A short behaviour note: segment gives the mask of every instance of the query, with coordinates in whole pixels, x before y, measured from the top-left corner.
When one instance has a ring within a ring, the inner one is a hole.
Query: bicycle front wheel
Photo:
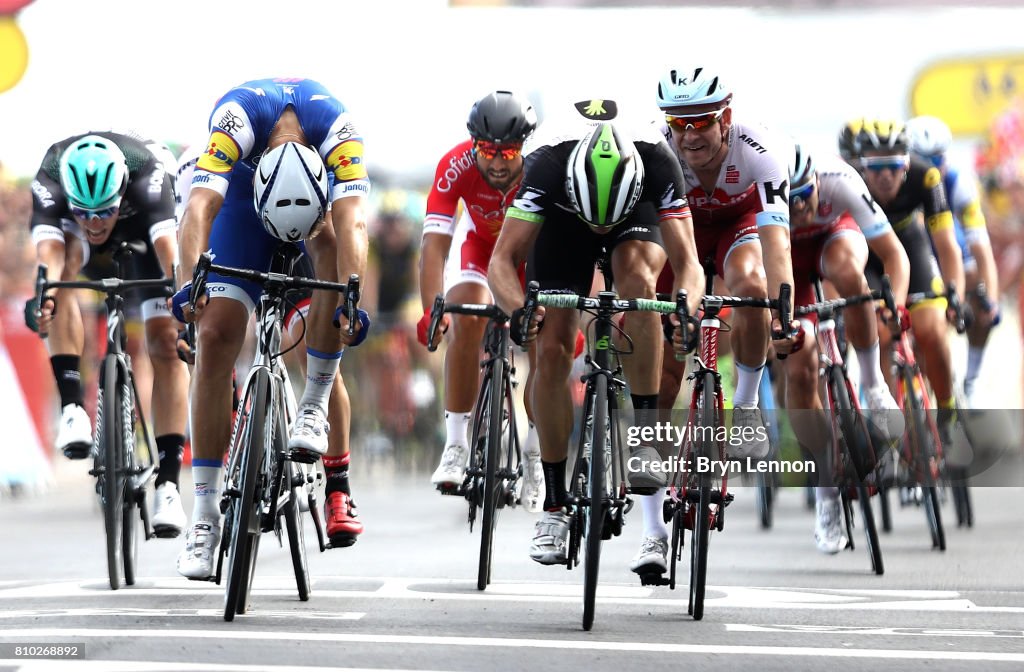
[[[937,432],[933,426],[933,420],[929,418],[921,396],[925,389],[919,385],[920,392],[915,391],[914,378],[908,372],[904,381],[906,389],[910,391],[912,444],[914,449],[914,472],[918,483],[922,489],[925,512],[933,547],[942,551],[946,551],[946,543],[942,521],[933,465],[938,459],[938,452],[935,444]]]
[[[240,416],[232,452],[241,451],[237,488],[234,497],[230,544],[228,552],[228,578],[225,599],[224,619],[231,622],[236,614],[242,614],[246,611],[257,546],[261,530],[260,512],[256,500],[256,493],[264,452],[264,442],[274,435],[267,427],[268,420],[273,418],[269,408],[271,384],[269,374],[260,368],[253,377],[239,407]]]
[[[703,620],[711,519],[712,484],[710,474],[703,471],[697,475],[698,486],[697,507],[694,519],[691,540],[690,612],[694,620]],[[714,373],[708,372],[703,375],[702,390],[697,426],[701,429],[699,436],[700,454],[712,460],[717,460],[716,431],[719,421]],[[718,503],[721,508],[725,503]]]
[[[123,564],[123,539],[125,480],[123,464],[123,447],[122,388],[118,380],[119,374],[118,363],[115,355],[110,354],[104,358],[102,371],[100,411],[102,417],[97,421],[102,430],[97,443],[100,465],[102,469],[101,484],[101,498],[104,514],[108,575],[111,590],[120,589]]]
[[[504,396],[504,361],[499,358],[493,358],[486,382],[488,386],[485,399],[485,408],[480,411],[486,413],[486,436],[484,489],[480,552],[478,566],[478,590],[484,590],[491,581],[491,568],[493,549],[493,538],[502,488],[497,477],[502,432]]]
[[[866,485],[858,484],[856,488],[862,514],[864,529],[873,571],[877,575],[884,575],[884,566],[880,546],[878,532],[870,499],[870,494]]]
[[[144,484],[140,493],[136,492],[132,487],[136,473],[137,462],[135,450],[135,402],[133,387],[130,383],[130,373],[125,368],[125,380],[119,384],[121,391],[120,400],[122,404],[122,443],[123,465],[125,476],[124,499],[122,522],[122,553],[125,584],[130,586],[135,584],[138,551],[139,496],[145,497]]]
[[[588,472],[588,504],[584,509],[587,515],[585,553],[583,629],[587,631],[592,629],[596,607],[596,595],[599,576],[601,545],[606,506],[605,497],[605,471],[604,458],[608,437],[606,426],[610,422],[608,398],[607,379],[599,374],[594,380],[595,392],[593,433]]]

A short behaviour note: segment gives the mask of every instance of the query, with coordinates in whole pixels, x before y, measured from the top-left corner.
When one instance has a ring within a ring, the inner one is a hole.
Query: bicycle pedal
[[[435,486],[436,490],[440,492],[442,495],[453,496],[463,496],[466,492],[463,485],[455,485],[447,483],[440,483]]]
[[[359,537],[355,535],[334,535],[336,536],[330,537],[326,546],[327,549],[342,548],[347,548],[353,546]]]
[[[154,537],[165,539],[171,539],[179,537],[182,531],[180,527],[165,525],[153,526],[152,532]]]
[[[301,450],[293,450],[285,455],[285,459],[298,463],[305,464],[315,464],[320,461],[321,455]]]
[[[638,571],[636,572],[640,579],[642,586],[664,586],[670,584],[670,580],[665,571],[655,571]],[[643,570],[645,568],[642,567],[637,569]]]

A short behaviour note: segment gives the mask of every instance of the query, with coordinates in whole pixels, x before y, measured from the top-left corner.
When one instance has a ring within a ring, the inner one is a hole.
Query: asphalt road
[[[695,671],[722,663],[774,670],[926,669],[1020,669],[1024,663],[1024,537],[1021,533],[1024,488],[975,489],[976,528],[956,530],[951,506],[946,504],[948,551],[932,551],[922,509],[895,507],[894,532],[881,538],[886,570],[882,577],[872,574],[860,531],[855,537],[856,549],[829,558],[814,550],[812,513],[804,508],[802,490],[783,490],[771,532],[758,528],[751,490],[738,490],[725,531],[712,537],[705,620],[696,623],[687,615],[686,564],[677,589],[642,587],[626,567],[640,540],[639,511],[630,514],[623,536],[605,543],[595,629],[580,630],[582,568],[541,567],[526,556],[534,518],[520,509],[503,511],[497,531],[492,585],[483,593],[475,585],[479,535],[468,533],[465,502],[431,491],[427,473],[400,478],[377,468],[372,482],[354,472],[355,494],[368,530],[354,547],[310,553],[313,593],[310,602],[298,601],[288,553],[267,535],[261,544],[251,612],[228,624],[222,620],[223,586],[178,578],[173,565],[182,540],[151,540],[141,545],[138,584],[113,592],[107,586],[102,524],[91,483],[78,464],[62,466],[58,488],[44,496],[5,501],[0,508],[0,670],[314,670],[323,668],[429,670],[581,669],[653,670],[670,664]],[[84,647],[84,658],[74,660],[15,659],[10,644],[71,642]]]

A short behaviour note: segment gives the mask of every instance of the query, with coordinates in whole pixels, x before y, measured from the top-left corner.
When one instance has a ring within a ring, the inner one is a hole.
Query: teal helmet
[[[616,129],[611,123],[605,122],[594,126],[573,150],[568,162],[566,178],[566,191],[579,217],[597,232],[606,232],[625,219],[634,209],[642,193],[644,167],[634,144]]]
[[[128,171],[126,159],[120,148],[110,139],[96,135],[87,135],[71,143],[61,156],[59,164],[60,182],[71,207],[89,210],[101,210],[118,204],[128,185]]]

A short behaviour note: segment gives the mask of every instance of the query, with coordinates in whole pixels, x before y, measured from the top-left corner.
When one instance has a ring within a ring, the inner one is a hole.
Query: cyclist
[[[243,343],[249,318],[262,290],[254,283],[210,274],[207,297],[201,297],[193,313],[188,305],[189,277],[202,250],[211,249],[221,265],[267,270],[280,240],[304,241],[317,278],[331,281],[364,271],[367,242],[363,212],[369,183],[363,161],[363,141],[346,107],[318,82],[301,78],[250,80],[228,91],[218,102],[209,120],[210,135],[205,152],[197,162],[180,229],[182,263],[174,307],[178,319],[198,322],[198,348],[193,376],[192,413],[193,471],[196,493],[191,527],[178,562],[178,572],[189,578],[204,579],[213,573],[213,561],[220,538],[220,494],[222,457],[230,437],[232,367]],[[319,459],[328,449],[327,407],[345,345],[356,345],[365,335],[370,321],[361,310],[355,337],[347,336],[348,317],[338,314],[343,328],[339,331],[331,324],[341,297],[334,293],[314,291],[308,316],[306,383],[287,448]],[[334,174],[334,184],[328,195],[328,170]],[[330,483],[332,470],[349,467],[326,464]],[[325,217],[328,199],[332,201],[329,220]]]
[[[964,271],[961,253],[955,239],[953,221],[939,169],[909,155],[909,141],[904,125],[897,121],[865,119],[851,122],[843,129],[840,139],[841,148],[859,161],[860,170],[872,199],[883,210],[906,251],[910,264],[909,293],[932,292],[942,295],[944,287],[953,286],[959,293],[964,286]],[[955,316],[944,297],[919,301],[907,307],[911,314],[915,341],[923,353],[924,369],[937,399],[940,432],[944,445],[950,446],[955,403],[950,347],[946,335],[946,320],[955,321]],[[866,274],[872,288],[879,288],[883,265],[877,256],[870,254]],[[886,330],[880,330],[884,350],[888,350],[889,335]],[[924,225],[917,217],[922,209],[924,213]]]
[[[692,70],[672,69],[659,80],[657,103],[665,118],[664,134],[680,163],[693,216],[695,238],[699,259],[713,258],[715,271],[732,295],[762,297],[777,294],[782,283],[793,285],[789,234],[788,167],[794,146],[791,140],[762,127],[733,122],[731,103],[733,94],[717,74],[699,67]],[[771,319],[764,309],[742,308],[733,311],[731,341],[737,372],[736,386],[733,398],[733,427],[745,427],[743,435],[754,439],[729,448],[731,458],[765,457],[770,449],[758,404],[758,392],[767,357]],[[645,524],[658,534],[646,536],[631,568],[638,573],[665,572],[668,534],[662,522],[660,496],[657,504],[644,509]],[[677,397],[685,363],[665,357],[661,395],[667,406]],[[800,333],[796,337],[775,343],[777,353],[799,347]],[[659,282],[659,292],[669,289],[671,280],[667,266]]]
[[[1000,321],[998,274],[981,204],[978,186],[973,176],[948,162],[947,152],[952,142],[952,132],[943,120],[931,116],[919,116],[906,122],[910,154],[928,161],[940,171],[954,221],[956,239],[961,249],[966,282],[965,292],[974,316],[973,324],[968,328],[968,358],[963,384],[968,406],[972,408],[975,388],[990,330]]]
[[[326,477],[325,498],[326,533],[331,542],[331,548],[352,545],[364,528],[358,517],[348,480],[348,469],[350,461],[349,445],[351,416],[350,400],[339,368],[328,401],[328,449],[323,459]],[[289,292],[289,304],[283,321],[284,327],[282,350],[288,351],[293,343],[304,337],[305,319],[308,315],[312,293],[308,289]],[[180,159],[176,179],[179,218],[191,192],[194,169],[206,145],[197,145],[184,152]],[[307,254],[298,260],[294,273],[301,277],[315,277],[315,272]],[[298,350],[286,356],[286,361],[298,370],[304,379],[306,372],[306,360]],[[179,343],[180,348],[187,350],[187,344]]]
[[[73,135],[50,146],[32,184],[33,198],[31,233],[39,263],[46,264],[49,280],[73,280],[81,273],[95,279],[112,276],[111,253],[120,241],[145,240],[146,253],[131,256],[125,276],[131,279],[171,277],[178,253],[175,236],[173,165],[164,166],[142,140],[110,131]],[[145,328],[147,350],[154,371],[152,393],[153,419],[159,458],[152,523],[158,536],[178,536],[186,523],[178,488],[187,413],[187,371],[174,352],[176,328],[160,290],[136,290],[127,294],[128,305],[139,305]],[[84,344],[82,315],[73,290],[61,289],[52,294],[54,300],[26,309],[26,317],[46,339],[63,409],[56,446],[70,459],[83,459],[92,455],[93,429],[83,405],[80,365]]]
[[[467,124],[471,139],[452,147],[439,161],[427,203],[420,266],[420,291],[424,312],[416,331],[424,346],[434,297],[444,289],[447,302],[486,304],[492,299],[487,284],[487,268],[507,209],[519,186],[523,171],[522,145],[537,127],[537,116],[530,102],[510,92],[498,90],[488,94],[472,105]],[[479,317],[445,314],[441,329],[451,328],[451,339],[445,357],[445,421],[447,437],[440,462],[431,479],[434,485],[444,489],[462,485],[470,453],[467,434],[479,381],[479,352],[487,320]],[[543,480],[537,431],[531,419],[523,451],[526,460],[522,500],[529,511],[539,511]],[[528,416],[533,417],[529,392],[524,396]],[[455,219],[460,201],[464,204],[461,217]],[[533,377],[533,365],[528,376]],[[533,383],[528,379],[526,389]]]
[[[569,381],[580,314],[576,310],[538,308],[533,325],[522,325],[524,294],[517,271],[529,254],[528,275],[544,289],[567,289],[579,294],[589,294],[596,261],[607,247],[618,293],[625,298],[654,298],[656,278],[667,258],[676,274],[676,289],[687,289],[691,311],[696,310],[703,285],[703,274],[696,257],[689,212],[678,162],[656,130],[649,126],[628,135],[624,124],[601,121],[596,124],[579,121],[574,128],[554,129],[526,155],[523,182],[507,214],[489,266],[489,284],[499,305],[513,317],[511,329],[517,343],[536,341],[538,366],[532,397],[545,481],[544,511],[536,526],[529,555],[540,564],[564,564],[570,519],[563,509],[566,499],[566,467],[569,437],[574,423]],[[654,313],[635,313],[625,321],[624,330],[634,343],[634,354],[622,360],[637,415],[656,409],[662,352],[660,320]],[[596,99],[585,108],[600,118],[611,107]],[[630,475],[631,486],[637,487],[644,479],[644,472]],[[537,323],[543,321],[544,329],[537,334]]]
[[[815,274],[831,282],[843,298],[869,292],[864,272],[869,249],[881,260],[900,305],[905,302],[909,280],[909,259],[882,210],[872,202],[863,181],[854,169],[835,156],[817,161],[798,143],[790,167],[790,190],[789,194],[795,305],[806,305],[816,301],[811,280]],[[884,436],[895,438],[902,434],[902,416],[882,374],[879,340],[873,303],[849,307],[844,313],[847,337],[854,349],[859,365],[860,381],[873,421]],[[818,389],[818,354],[813,342],[810,346],[791,356],[786,362],[786,406],[790,409],[822,410]],[[815,537],[818,550],[833,555],[845,547],[847,542],[841,513],[838,488],[819,484],[816,490],[816,514]],[[800,441],[813,451],[822,444],[809,434]],[[794,429],[801,429],[806,423],[794,422]],[[813,334],[813,325],[807,324],[804,330]]]

